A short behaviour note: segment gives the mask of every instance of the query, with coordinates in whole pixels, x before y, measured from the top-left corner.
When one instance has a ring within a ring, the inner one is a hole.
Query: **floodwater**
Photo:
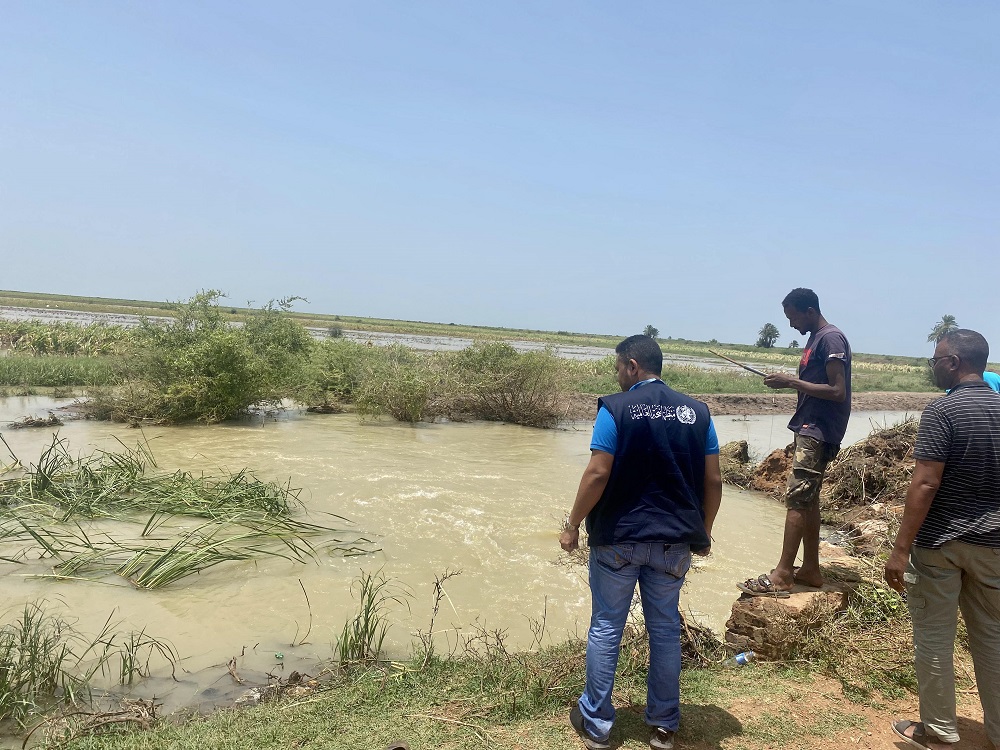
[[[714,420],[721,444],[735,440],[747,440],[751,457],[759,461],[775,449],[782,448],[792,442],[792,433],[786,428],[790,419],[789,415],[773,414],[775,415],[751,415],[745,416],[713,415]],[[864,438],[874,429],[894,424],[908,417],[919,417],[919,413],[909,413],[901,411],[861,411],[852,413],[843,444],[844,446],[852,444]]]
[[[436,424],[362,423],[353,415],[314,415],[293,411],[274,419],[258,417],[239,424],[145,429],[160,469],[214,472],[251,467],[261,479],[285,481],[302,488],[300,499],[310,513],[337,513],[374,541],[379,551],[357,558],[323,554],[317,562],[303,565],[277,559],[228,563],[156,591],[141,591],[114,577],[101,582],[33,578],[49,571],[51,562],[0,563],[0,599],[6,603],[5,620],[24,603],[43,598],[74,619],[84,633],[96,633],[113,610],[122,630],[137,629],[170,641],[182,658],[181,682],[158,679],[137,688],[143,696],[153,687],[168,709],[230,699],[234,689],[225,664],[235,655],[243,676],[315,671],[315,664],[331,658],[339,631],[358,606],[350,590],[360,571],[381,572],[409,595],[408,606],[393,606],[386,650],[390,657],[404,658],[430,623],[434,575],[462,571],[445,584],[447,594],[436,623],[440,651],[481,627],[507,630],[509,647],[531,646],[531,620],[545,620],[545,642],[585,633],[590,612],[585,567],[568,564],[557,543],[559,530],[589,456],[589,423],[549,431],[494,423]],[[770,568],[777,556],[784,515],[781,505],[762,495],[726,487],[712,557],[698,560],[682,595],[683,607],[721,631],[737,593],[733,582]],[[58,429],[74,453],[116,448],[115,436],[132,445],[144,435],[120,425],[75,420]],[[748,422],[719,416],[717,425],[721,440],[748,439],[756,452],[787,443],[786,417],[751,418]],[[51,428],[3,431],[12,450],[25,463],[34,460],[53,437]],[[0,424],[65,403],[38,397],[0,399]],[[311,621],[311,632],[306,645],[290,646]]]

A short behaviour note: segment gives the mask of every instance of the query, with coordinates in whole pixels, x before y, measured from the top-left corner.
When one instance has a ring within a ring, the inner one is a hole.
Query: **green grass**
[[[759,393],[774,392],[763,385],[762,378],[752,375],[744,375],[738,370],[709,370],[692,366],[663,365],[662,379],[671,387],[682,392],[694,394],[729,393]],[[610,356],[601,360],[584,362],[568,360],[561,363],[560,368],[570,390],[581,393],[598,394],[614,393],[619,390],[614,368],[614,358]]]
[[[158,310],[175,316],[173,325],[145,325],[129,330],[112,326],[0,322],[0,344],[13,353],[0,359],[0,387],[94,387],[89,409],[93,417],[133,422],[221,421],[246,412],[251,406],[291,398],[311,406],[353,402],[362,418],[386,416],[410,422],[437,418],[496,420],[545,427],[559,420],[568,393],[608,393],[616,391],[612,354],[596,362],[558,359],[550,350],[518,354],[505,339],[526,338],[549,343],[583,343],[576,334],[325,316],[321,321],[287,311],[287,299],[255,311],[224,306],[217,292],[210,291]],[[372,347],[339,337],[315,341],[301,328],[300,322],[320,324],[329,330],[354,325],[372,330],[468,336],[476,342],[461,352],[422,352],[402,346]],[[854,391],[934,391],[923,359],[857,355],[853,367]],[[667,364],[663,379],[677,390],[693,394],[768,394],[761,378],[732,366],[713,369]],[[711,358],[710,348],[765,369],[795,370],[800,350],[670,339],[661,342],[666,352]],[[137,301],[70,299],[75,304],[138,306]],[[118,357],[51,356],[53,352],[116,352]],[[53,298],[24,296],[16,298],[25,303],[60,304]],[[587,343],[610,347],[619,341],[616,335]]]
[[[14,456],[14,465],[26,466],[19,476],[0,481],[0,538],[3,560],[14,562],[28,557],[52,559],[52,577],[66,579],[121,577],[140,590],[161,588],[223,563],[273,557],[302,562],[316,561],[320,550],[352,555],[370,552],[370,545],[355,532],[349,533],[293,517],[299,491],[274,483],[262,482],[246,470],[220,477],[154,473],[155,463],[146,443],[116,452],[100,451],[85,457],[73,458],[65,440],[56,436],[35,463],[26,464]],[[118,520],[114,534],[84,523],[94,519]],[[190,529],[191,517],[205,520]]]
[[[406,739],[414,749],[519,748],[523,750],[563,750],[581,745],[566,721],[571,706],[583,685],[582,644],[553,647],[505,665],[501,680],[484,677],[482,663],[474,659],[435,660],[423,671],[414,663],[339,674],[323,692],[240,711],[223,711],[204,719],[162,723],[148,732],[80,738],[65,745],[66,750],[150,750],[209,747],[224,750],[284,748],[381,749],[394,740]],[[716,668],[685,670],[682,674],[682,705],[681,746],[698,750],[761,750],[765,748],[800,747],[801,738],[824,738],[864,725],[864,718],[845,701],[834,710],[814,713],[802,698],[812,690],[808,673],[761,665],[730,672]],[[631,681],[620,672],[616,701],[619,707],[612,745],[630,750],[646,749],[649,732],[642,715],[645,698],[644,674]],[[533,687],[537,674],[563,673],[540,694]],[[742,704],[743,721],[730,709]]]
[[[520,748],[524,750],[550,750],[576,746],[577,740],[565,718],[584,685],[585,641],[577,639],[526,651],[509,651],[505,646],[506,632],[478,624],[460,635],[453,654],[445,658],[416,653],[409,663],[380,661],[374,643],[388,620],[384,609],[386,579],[376,574],[361,577],[361,606],[356,623],[364,619],[365,642],[355,654],[330,667],[328,683],[318,692],[294,695],[248,710],[219,712],[204,719],[160,723],[149,732],[121,732],[100,737],[80,737],[60,747],[76,750],[156,750],[163,748],[381,748],[394,740],[405,739],[415,748]],[[823,676],[823,665],[804,659],[789,664],[756,662],[739,669],[726,669],[716,662],[704,667],[692,656],[686,659],[681,681],[682,707],[681,742],[693,750],[752,750],[806,746],[811,739],[830,739],[867,726],[859,705],[840,695],[835,683]],[[611,741],[625,749],[646,748],[649,730],[644,723],[648,650],[641,620],[627,627],[614,691],[618,717]],[[897,610],[867,596],[855,606],[866,624],[897,617]],[[826,634],[850,648],[854,632],[840,626]],[[901,653],[912,649],[896,643]]]
[[[164,660],[173,667],[178,659],[168,643],[142,632],[118,632],[110,616],[99,634],[89,637],[77,631],[73,623],[54,613],[46,602],[31,602],[23,605],[15,617],[0,627],[0,720],[12,721],[22,727],[40,713],[62,704],[68,707],[85,704],[90,698],[92,681],[98,673],[117,675],[119,684],[131,684],[135,678],[148,674],[150,661],[155,658]]]
[[[44,356],[20,355],[12,354],[7,356],[0,356],[0,386],[15,387],[81,387],[106,385],[114,381],[118,363],[117,357],[67,356],[56,355]]]
[[[134,337],[134,329],[106,323],[81,324],[65,322],[15,321],[0,320],[0,349],[23,354],[54,354],[92,356],[103,356],[121,354]]]
[[[370,574],[363,571],[357,584],[361,601],[356,615],[346,621],[336,646],[340,665],[365,665],[377,662],[382,656],[382,647],[389,628],[387,614],[389,605],[406,603],[405,593],[398,591],[393,583],[380,572]]]

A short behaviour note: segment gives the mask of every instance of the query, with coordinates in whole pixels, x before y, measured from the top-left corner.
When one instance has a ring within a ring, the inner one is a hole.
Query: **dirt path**
[[[896,736],[889,725],[896,719],[919,720],[918,700],[916,696],[873,706],[856,704],[845,699],[839,682],[829,678],[817,677],[810,683],[802,685],[794,700],[782,697],[771,700],[759,697],[730,705],[727,710],[742,724],[765,721],[771,716],[775,725],[791,721],[807,730],[795,741],[790,743],[783,737],[776,744],[744,742],[739,738],[732,738],[721,746],[728,750],[742,748],[793,748],[805,750],[842,750],[847,747],[862,750],[898,750],[909,746]],[[960,693],[957,697],[958,710],[959,748],[989,750],[992,746],[985,733],[982,710],[977,694]],[[815,736],[822,733],[824,722],[816,720],[825,717],[843,717],[846,726],[840,731],[835,730],[828,736]],[[691,749],[703,750],[697,743]]]

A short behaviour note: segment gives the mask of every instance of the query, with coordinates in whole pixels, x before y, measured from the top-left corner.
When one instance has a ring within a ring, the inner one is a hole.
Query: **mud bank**
[[[771,394],[723,394],[691,395],[707,404],[714,415],[746,415],[793,414],[797,398],[795,393],[782,392]],[[852,394],[852,410],[857,411],[901,411],[919,414],[930,401],[942,394],[936,391],[919,393],[907,392],[865,392]],[[575,394],[568,398],[565,407],[567,420],[590,420],[595,416],[597,395]]]

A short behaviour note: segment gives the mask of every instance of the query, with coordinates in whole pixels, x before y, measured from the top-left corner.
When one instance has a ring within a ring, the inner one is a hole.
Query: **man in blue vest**
[[[579,547],[579,527],[585,518],[590,547],[589,578],[592,596],[592,617],[587,641],[585,689],[569,719],[589,750],[607,749],[615,714],[612,695],[621,639],[637,582],[650,646],[646,723],[653,729],[649,744],[653,750],[671,750],[679,724],[681,663],[679,595],[693,553],[707,555],[711,547],[711,530],[723,496],[718,442],[707,405],[670,389],[661,379],[662,353],[654,338],[639,334],[625,339],[616,348],[616,372],[622,392],[601,398],[591,444],[591,456],[559,542],[569,552]]]

